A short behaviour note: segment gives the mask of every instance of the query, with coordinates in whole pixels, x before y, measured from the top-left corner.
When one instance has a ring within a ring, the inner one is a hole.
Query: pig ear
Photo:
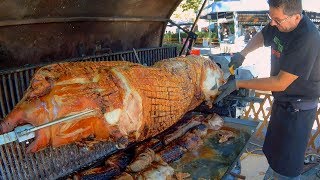
[[[44,95],[50,92],[52,85],[51,87],[52,80],[51,82],[51,78],[42,74],[39,73],[35,75],[31,83],[30,90],[29,88],[28,98],[39,97]]]

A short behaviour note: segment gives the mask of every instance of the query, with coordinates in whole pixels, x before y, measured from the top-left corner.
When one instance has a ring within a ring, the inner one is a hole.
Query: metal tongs
[[[31,139],[35,137],[35,131],[44,128],[63,122],[76,119],[82,116],[90,113],[94,111],[95,110],[86,110],[88,111],[84,111],[77,114],[71,115],[61,118],[55,120],[51,122],[46,123],[35,127],[30,124],[28,124],[21,126],[16,127],[13,131],[0,135],[0,145],[3,145],[12,142],[16,141],[21,142]]]

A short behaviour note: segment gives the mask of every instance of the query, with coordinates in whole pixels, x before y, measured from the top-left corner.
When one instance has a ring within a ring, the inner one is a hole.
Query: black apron
[[[312,128],[314,122],[316,118],[317,108],[315,108],[308,110],[300,110],[293,107],[291,103],[287,102],[283,102],[275,101],[273,104],[272,111],[263,147],[263,151],[268,161],[271,168],[278,173],[285,176],[291,177],[295,177],[301,174],[303,169],[305,153],[307,145]]]

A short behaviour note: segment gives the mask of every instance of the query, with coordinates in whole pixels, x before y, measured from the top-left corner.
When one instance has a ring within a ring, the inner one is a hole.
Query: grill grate
[[[98,143],[90,150],[85,147],[78,147],[76,144],[72,144],[55,149],[51,148],[46,149],[37,153],[32,153],[28,154],[24,153],[26,150],[26,143],[21,143],[19,144],[14,142],[6,145],[0,146],[1,159],[0,164],[0,179],[27,179],[55,179],[67,176],[75,171],[85,167],[111,154],[116,151],[115,145],[110,142]]]
[[[111,154],[116,150],[114,145],[110,142],[106,142],[95,144],[92,150],[72,144],[55,149],[49,148],[34,154],[26,154],[27,143],[18,143],[14,142],[6,145],[0,146],[0,179],[10,179],[55,179],[64,177],[101,159]],[[0,119],[4,118],[22,98],[25,91],[29,85],[31,79],[37,68],[38,68],[47,64],[42,64],[13,70],[0,71]],[[149,66],[162,59],[172,58],[177,56],[177,52],[176,47],[159,47],[161,48],[142,49],[136,50],[141,64]],[[101,61],[124,60],[132,62],[138,62],[138,61],[133,51],[128,51],[126,52],[100,55],[98,56],[87,57],[65,60],[68,61]]]

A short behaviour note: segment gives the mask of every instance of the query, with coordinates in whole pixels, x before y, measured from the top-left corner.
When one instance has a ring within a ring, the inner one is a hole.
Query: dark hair
[[[279,8],[283,8],[283,13],[287,15],[300,14],[302,13],[302,0],[268,0],[268,3],[270,7]]]

